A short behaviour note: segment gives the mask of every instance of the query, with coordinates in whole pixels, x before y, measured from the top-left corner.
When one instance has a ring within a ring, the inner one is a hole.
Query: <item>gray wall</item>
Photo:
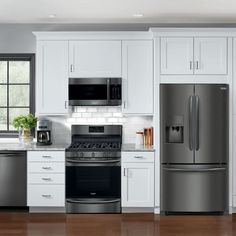
[[[35,53],[35,38],[31,31],[98,31],[102,30],[107,31],[133,31],[137,30],[146,31],[150,27],[235,27],[235,24],[174,24],[0,24],[0,53]]]

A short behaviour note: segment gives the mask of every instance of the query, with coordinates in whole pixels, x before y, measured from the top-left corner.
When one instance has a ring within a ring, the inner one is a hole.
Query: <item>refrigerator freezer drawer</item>
[[[162,165],[161,198],[161,211],[167,213],[189,213],[226,212],[228,211],[227,202],[228,197],[227,178],[227,167],[225,166],[189,166],[170,166]]]

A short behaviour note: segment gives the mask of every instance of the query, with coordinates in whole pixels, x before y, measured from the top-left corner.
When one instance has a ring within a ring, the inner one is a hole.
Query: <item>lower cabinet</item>
[[[27,205],[30,207],[64,207],[65,205],[65,155],[64,151],[28,151],[27,160],[27,164],[28,168],[27,173]]]
[[[122,207],[154,207],[154,152],[122,152]]]

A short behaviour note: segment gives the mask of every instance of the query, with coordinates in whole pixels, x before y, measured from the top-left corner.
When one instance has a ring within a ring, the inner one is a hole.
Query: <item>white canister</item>
[[[143,145],[143,132],[136,132],[136,143],[135,141],[136,146]]]

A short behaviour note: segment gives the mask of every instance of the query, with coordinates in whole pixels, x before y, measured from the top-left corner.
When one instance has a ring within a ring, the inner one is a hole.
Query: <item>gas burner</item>
[[[71,146],[67,149],[70,150],[76,151],[79,150],[97,150],[107,150],[116,149],[116,150],[121,148],[121,144],[118,142],[107,142],[99,143],[81,142],[75,142],[71,144]]]

